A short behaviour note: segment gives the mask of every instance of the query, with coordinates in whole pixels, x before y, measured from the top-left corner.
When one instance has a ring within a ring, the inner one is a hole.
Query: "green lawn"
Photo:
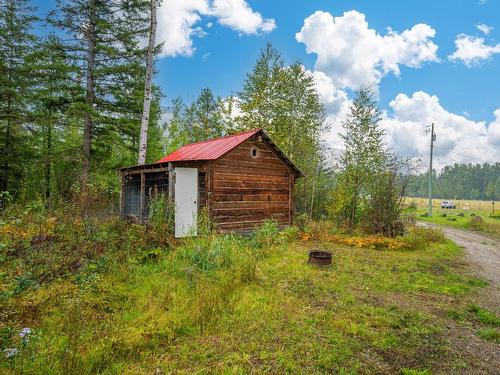
[[[468,230],[478,231],[491,237],[500,239],[500,214],[491,217],[487,212],[478,210],[472,212],[460,209],[442,209],[434,208],[432,217],[425,216],[427,209],[407,210],[405,214],[414,215],[418,221],[419,220],[426,222]],[[475,219],[474,216],[478,216],[482,219]]]
[[[378,250],[327,243],[292,240],[294,233],[277,234],[272,230],[263,230],[259,235],[246,239],[229,236],[208,237],[176,244],[171,250],[161,248],[135,253],[119,259],[104,255],[90,262],[73,276],[57,278],[53,281],[0,300],[5,319],[2,328],[3,347],[19,347],[21,353],[3,362],[2,369],[16,373],[140,374],[163,373],[344,373],[398,373],[413,374],[467,372],[488,366],[486,356],[498,349],[498,317],[478,304],[473,304],[476,294],[487,283],[472,276],[462,258],[462,250],[450,242],[431,243],[417,250]],[[334,265],[328,269],[307,265],[307,250],[319,247],[333,251]],[[27,344],[17,336],[22,327],[30,327],[33,331]],[[121,237],[129,236],[136,241],[137,235],[122,231]],[[470,342],[474,343],[474,351],[467,347]]]

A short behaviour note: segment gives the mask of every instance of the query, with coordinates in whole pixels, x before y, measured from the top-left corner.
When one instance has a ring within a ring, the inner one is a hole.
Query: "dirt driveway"
[[[489,282],[488,288],[483,289],[480,294],[480,298],[485,305],[497,313],[500,313],[500,242],[476,233],[459,229],[429,224],[420,222],[419,225],[435,227],[441,229],[447,238],[453,241],[465,250],[467,257],[478,276]]]
[[[448,238],[466,250],[468,258],[477,266],[477,270],[480,276],[498,288],[500,285],[500,246],[499,242],[475,233],[458,229],[446,227],[440,227],[446,236]]]

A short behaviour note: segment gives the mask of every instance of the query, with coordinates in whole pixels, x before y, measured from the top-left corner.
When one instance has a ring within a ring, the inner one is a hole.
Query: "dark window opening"
[[[252,157],[255,157],[253,158],[257,157],[257,153],[258,151],[256,147],[253,147],[251,150]]]
[[[198,204],[199,210],[206,206],[206,173],[204,172],[199,172],[198,175]]]

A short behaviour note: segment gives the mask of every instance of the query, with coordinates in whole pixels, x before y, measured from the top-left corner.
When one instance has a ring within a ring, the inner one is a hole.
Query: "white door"
[[[198,176],[198,172],[197,168],[191,168],[175,167],[175,236],[176,238],[188,236],[193,236],[197,234],[197,224]]]

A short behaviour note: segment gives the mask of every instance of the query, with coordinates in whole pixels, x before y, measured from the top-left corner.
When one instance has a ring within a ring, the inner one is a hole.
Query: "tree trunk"
[[[149,43],[147,52],[146,69],[146,75],[144,95],[143,113],[141,123],[139,148],[138,161],[139,165],[145,164],[147,151],[147,147],[148,133],[150,110],[152,98],[152,85],[153,63],[157,23],[156,18],[156,0],[151,0],[151,21],[149,37]]]
[[[9,168],[10,148],[10,140],[11,118],[11,99],[9,96],[8,103],[8,107],[7,114],[8,112],[7,124],[5,132],[5,146],[4,151],[3,176],[1,190],[4,191],[8,191]]]
[[[50,184],[51,182],[51,174],[52,152],[52,131],[51,116],[49,113],[49,119],[47,131],[46,147],[45,164],[45,197],[46,205],[48,201],[49,202],[51,194]]]
[[[83,150],[83,157],[84,155],[83,163],[82,180],[83,188],[85,188],[88,183],[90,167],[91,140],[92,124],[92,119],[91,112],[93,108],[94,100],[94,80],[95,58],[95,34],[96,30],[95,19],[95,7],[94,0],[89,0],[89,21],[88,28],[86,31],[86,35],[88,42],[87,59],[86,92],[86,101],[87,107],[84,118]]]

